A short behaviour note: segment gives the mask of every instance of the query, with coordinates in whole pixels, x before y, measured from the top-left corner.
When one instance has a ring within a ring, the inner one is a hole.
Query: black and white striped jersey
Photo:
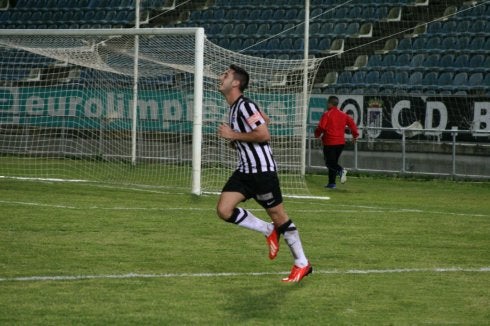
[[[241,172],[246,173],[271,172],[278,170],[274,159],[271,148],[268,142],[254,143],[239,141],[234,142],[238,155],[238,165],[237,169]],[[234,131],[241,132],[250,132],[259,126],[266,123],[257,105],[246,97],[242,96],[237,99],[234,104],[230,106],[229,117],[229,125]]]

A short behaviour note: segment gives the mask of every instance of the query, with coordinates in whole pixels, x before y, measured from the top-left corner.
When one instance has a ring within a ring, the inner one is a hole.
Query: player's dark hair
[[[339,103],[339,101],[338,97],[334,96],[330,96],[327,103],[333,106],[336,106],[337,107]]]
[[[247,71],[237,65],[231,64],[229,68],[234,71],[234,78],[240,82],[240,91],[242,92],[248,87],[249,81],[249,75]]]

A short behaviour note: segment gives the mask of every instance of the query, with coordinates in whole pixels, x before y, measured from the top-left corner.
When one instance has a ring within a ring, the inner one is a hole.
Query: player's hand
[[[223,122],[218,128],[218,136],[228,140],[234,140],[233,137],[235,133],[230,127],[228,124],[224,124]]]

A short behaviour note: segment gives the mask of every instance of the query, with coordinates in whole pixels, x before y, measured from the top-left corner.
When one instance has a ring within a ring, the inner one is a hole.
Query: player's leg
[[[338,160],[337,153],[334,147],[332,146],[324,146],[323,149],[325,164],[328,170],[328,183],[325,187],[334,188],[336,184],[336,177],[338,174]]]
[[[249,211],[236,206],[246,198],[244,195],[238,192],[222,192],[218,201],[217,208],[217,213],[219,217],[227,222],[231,223],[256,231],[260,232],[266,236],[267,236],[272,232],[273,228],[271,224],[256,217]]]
[[[302,267],[308,265],[308,261],[305,255],[302,245],[299,233],[296,226],[293,222],[288,216],[284,209],[284,205],[282,203],[274,207],[267,209],[267,212],[276,227],[278,233],[283,235],[286,242],[293,256],[295,261],[295,265]]]

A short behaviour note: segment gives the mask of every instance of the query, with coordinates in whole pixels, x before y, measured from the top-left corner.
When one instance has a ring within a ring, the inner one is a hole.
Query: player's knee
[[[218,217],[225,221],[228,221],[231,217],[233,214],[233,209],[228,208],[222,205],[218,205],[216,210],[217,212]]]

